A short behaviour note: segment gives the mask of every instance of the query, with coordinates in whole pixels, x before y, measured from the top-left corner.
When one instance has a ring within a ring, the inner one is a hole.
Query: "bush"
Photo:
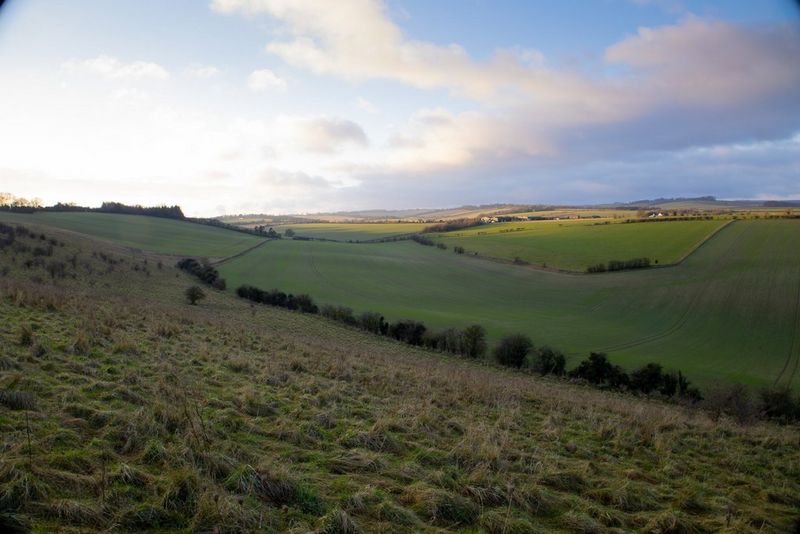
[[[363,312],[358,318],[358,323],[361,328],[372,333],[382,335],[387,335],[389,326],[386,322],[383,316],[376,312]]]
[[[504,337],[494,351],[495,360],[502,365],[519,368],[523,365],[529,351],[533,346],[532,341],[526,336],[519,334]]]
[[[760,408],[764,416],[771,419],[775,419],[781,422],[790,422],[800,419],[800,398],[794,397],[791,390],[787,387],[772,387],[763,389],[759,392]]]
[[[664,378],[661,365],[654,363],[649,363],[630,374],[630,390],[639,391],[646,394],[652,391],[659,389],[663,386]]]
[[[319,309],[310,296],[306,294],[302,294],[294,296],[290,295],[287,298],[287,308],[298,310],[303,313],[308,313],[315,314],[319,312]]]
[[[320,314],[330,319],[350,325],[357,325],[358,323],[353,313],[353,309],[343,306],[327,305],[323,305],[320,310]]]
[[[422,245],[429,246],[435,246],[435,242],[431,239],[422,235],[416,234],[411,236],[411,239],[417,243]]]
[[[424,343],[426,347],[432,349],[453,354],[464,353],[465,346],[464,344],[463,333],[452,327],[437,333],[429,333],[425,335]]]
[[[388,335],[393,338],[412,345],[418,346],[423,344],[423,338],[426,331],[426,328],[424,324],[420,322],[412,320],[404,320],[390,325],[388,331]]]
[[[535,351],[533,359],[531,363],[531,368],[542,375],[552,374],[558,376],[563,376],[565,372],[566,359],[562,353],[547,346],[543,346]]]
[[[466,328],[461,335],[461,353],[467,357],[475,359],[484,357],[487,351],[486,332],[482,325],[475,324]]]
[[[707,398],[704,400],[703,405],[711,414],[715,419],[725,415],[732,417],[741,424],[747,423],[753,421],[758,415],[760,410],[758,401],[753,395],[751,391],[742,384],[733,384],[729,385],[720,385],[709,390]]]
[[[185,295],[188,301],[192,305],[196,305],[197,302],[202,299],[205,298],[205,294],[200,287],[196,286],[191,286],[185,290]]]
[[[223,291],[226,289],[226,280],[222,278],[216,278],[211,285],[215,289]]]
[[[206,262],[201,262],[192,258],[186,258],[179,261],[176,266],[180,269],[185,271],[193,275],[205,283],[217,289],[225,289],[226,285],[225,280],[220,278],[218,271]]]
[[[606,354],[592,352],[587,360],[582,361],[577,368],[573,369],[569,374],[572,377],[580,378],[597,385],[601,385],[619,389],[628,385],[629,381],[628,375],[623,371],[621,367],[610,363]]]

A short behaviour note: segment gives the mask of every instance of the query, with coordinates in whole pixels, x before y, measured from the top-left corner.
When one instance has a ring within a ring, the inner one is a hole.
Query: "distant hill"
[[[450,208],[420,208],[392,210],[388,209],[378,209],[281,215],[253,214],[224,215],[216,218],[220,221],[229,224],[248,226],[259,224],[281,225],[314,222],[378,222],[395,221],[410,222],[434,222],[477,217],[551,210],[580,209],[650,209],[658,207],[664,209],[696,209],[705,210],[763,208],[800,208],[800,200],[718,200],[714,195],[695,197],[664,197],[623,202],[592,204],[507,204],[501,203],[477,205],[468,205]]]

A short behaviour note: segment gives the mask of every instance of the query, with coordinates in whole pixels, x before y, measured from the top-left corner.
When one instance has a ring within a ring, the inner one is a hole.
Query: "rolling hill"
[[[410,347],[313,316],[248,303],[212,288],[198,306],[187,305],[182,292],[196,281],[171,266],[171,259],[50,227],[39,227],[34,234],[20,233],[0,248],[0,389],[0,527],[5,531],[229,532],[246,531],[343,533],[362,532],[734,532],[789,531],[798,527],[800,456],[798,427],[759,423],[746,426],[704,411],[527,375]],[[795,234],[781,223],[737,224],[723,231],[710,255],[716,259],[723,274],[743,287],[771,271],[777,275],[768,282],[777,292],[786,281],[759,261],[738,258],[737,248],[770,255],[775,266],[795,260],[788,244]],[[508,267],[444,254],[459,277],[478,266]],[[401,263],[401,253],[429,249],[406,243],[376,260],[385,264]],[[256,250],[305,245],[297,242],[271,242]],[[698,274],[715,291],[708,266]],[[426,257],[410,255],[414,266],[425,267]],[[518,282],[530,281],[530,270],[519,270]],[[624,276],[607,276],[622,286]],[[665,277],[666,269],[646,274]]]

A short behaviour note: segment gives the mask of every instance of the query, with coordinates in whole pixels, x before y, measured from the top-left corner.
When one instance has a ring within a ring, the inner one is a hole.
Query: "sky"
[[[147,205],[180,204],[190,216],[248,213],[298,213],[381,208],[450,207],[468,204],[511,203],[588,204],[662,197],[714,195],[726,199],[800,199],[800,7],[790,0],[521,0],[114,0],[7,0],[0,9],[0,191],[45,201],[96,205],[109,200]]]

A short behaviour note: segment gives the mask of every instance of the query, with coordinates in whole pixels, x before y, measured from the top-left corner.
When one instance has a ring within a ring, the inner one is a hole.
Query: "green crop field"
[[[566,208],[560,209],[529,211],[510,213],[506,216],[524,217],[533,216],[560,217],[562,218],[577,217],[590,217],[595,216],[603,218],[638,218],[637,210],[632,210],[601,208],[592,209],[588,208],[584,209],[580,208]]]
[[[421,223],[308,223],[304,224],[293,224],[282,226],[275,226],[276,231],[282,232],[290,228],[295,231],[298,236],[328,239],[339,241],[366,241],[408,234],[417,233],[429,225]]]
[[[518,258],[528,263],[569,270],[584,271],[588,266],[598,263],[606,263],[610,260],[625,260],[638,257],[647,257],[653,262],[664,264],[677,261],[712,232],[724,224],[724,220],[673,221],[653,223],[609,224],[598,224],[599,221],[571,220],[567,221],[543,221],[496,223],[436,235],[434,239],[450,247],[459,246],[483,256],[512,260]]]
[[[727,379],[755,384],[767,384],[777,380],[798,386],[797,368],[800,351],[798,312],[800,296],[800,222],[788,220],[737,221],[724,228],[677,267],[595,275],[570,275],[493,262],[407,242],[364,245],[322,242],[273,241],[220,267],[231,288],[243,283],[295,292],[307,292],[321,302],[348,305],[357,311],[378,310],[391,319],[416,318],[435,328],[482,323],[494,339],[503,334],[523,331],[537,343],[548,343],[570,354],[573,363],[592,350],[607,350],[615,361],[629,367],[656,360],[671,368],[680,368],[702,383]],[[677,223],[652,223],[590,228],[625,232],[658,231]],[[720,222],[684,224],[699,226],[698,239]],[[631,257],[644,252],[631,250]]]
[[[99,213],[42,212],[33,214],[20,214],[0,211],[0,221],[52,226],[112,241],[125,246],[154,252],[211,257],[225,257],[238,253],[264,240],[244,233],[209,226],[169,219],[134,215]]]

